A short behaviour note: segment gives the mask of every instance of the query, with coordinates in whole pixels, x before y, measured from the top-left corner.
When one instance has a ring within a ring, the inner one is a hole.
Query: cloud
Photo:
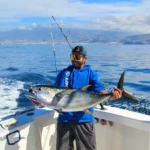
[[[129,31],[143,33],[147,33],[149,32],[150,34],[150,16],[146,16],[140,15],[142,16],[136,15],[138,16],[134,15],[129,15],[131,16],[127,16],[121,17],[123,16],[117,16],[101,18],[96,18],[92,20],[91,21],[94,27],[93,28],[109,30],[119,30],[126,31],[131,32]]]
[[[21,1],[15,0],[12,1],[8,0],[0,0],[0,11],[1,9],[0,18],[0,22],[15,22],[19,24],[19,22],[24,22],[28,20],[28,18],[32,17],[36,27],[37,22],[35,22],[34,18],[40,18],[42,24],[42,18],[49,17],[53,15],[57,18],[64,27],[68,26],[71,27],[85,28],[85,23],[87,28],[110,29],[115,30],[115,29],[131,31],[140,32],[150,32],[149,29],[150,27],[149,22],[150,10],[149,12],[150,4],[150,0],[145,0],[140,3],[132,2],[118,2],[110,3],[83,3],[82,1],[64,0],[44,0],[40,1],[34,0],[30,1],[24,0],[19,0]],[[73,18],[71,21],[65,23],[64,19],[68,19]],[[29,24],[32,22],[30,21]]]
[[[18,29],[23,30],[32,30],[38,26],[36,23],[32,23],[31,25],[27,26],[19,26]]]
[[[31,2],[24,0],[20,1],[16,0],[11,1],[9,0],[1,0],[0,5],[0,9],[2,13],[0,14],[0,18],[5,16],[7,18],[13,18],[30,17],[32,16],[39,17],[43,16],[44,17],[47,15],[46,10],[48,11],[48,15],[54,15],[58,17],[78,17],[98,16],[105,14],[112,13],[122,13],[133,10],[131,9],[133,8],[129,5],[132,5],[132,3],[110,4],[103,4],[97,3],[99,4],[94,3],[92,4],[84,3],[79,1],[75,2],[76,1],[61,0],[45,0],[39,1],[35,0],[29,1]]]

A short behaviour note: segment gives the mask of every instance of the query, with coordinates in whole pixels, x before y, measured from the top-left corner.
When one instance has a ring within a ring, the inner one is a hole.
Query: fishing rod
[[[52,32],[51,23],[50,25],[50,30],[52,42],[53,50],[54,58],[55,62],[56,74],[57,76],[58,72],[56,59],[56,56],[55,49],[53,36]]]
[[[56,56],[55,49],[54,40],[53,36],[52,29],[50,21],[49,20],[49,24],[51,37],[53,49],[54,59],[55,63],[56,75],[58,75],[58,71],[57,67]],[[46,9],[46,11],[47,11],[47,10]]]
[[[62,33],[65,38],[71,49],[73,49],[73,48],[69,42],[66,35],[64,33],[62,29],[59,25],[53,15],[52,17],[56,23]]]

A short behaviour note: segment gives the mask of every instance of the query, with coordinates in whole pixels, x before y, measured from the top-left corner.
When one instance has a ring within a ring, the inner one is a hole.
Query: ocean
[[[125,90],[133,94],[138,100],[136,103],[128,99],[122,98],[118,100],[109,101],[104,105],[109,105],[113,107],[117,107],[128,110],[138,112],[145,114],[150,115],[150,74],[150,45],[111,45],[89,44],[81,44],[86,48],[88,52],[88,59],[86,64],[89,64],[94,70],[98,72],[100,81],[103,83],[107,91],[110,92],[113,90],[114,86],[117,86],[118,81],[123,71],[126,71],[124,87]],[[0,45],[0,104],[0,118],[3,118],[9,115],[15,114],[15,113],[33,108],[35,108],[30,101],[25,97],[23,93],[27,90],[29,86],[37,84],[54,84],[56,77],[56,71],[54,58],[52,44],[43,45],[45,44],[35,44],[31,45],[25,44],[27,45]],[[70,59],[70,53],[71,51],[68,45],[62,44],[55,44],[56,53],[56,57],[58,72],[64,68],[71,64]]]

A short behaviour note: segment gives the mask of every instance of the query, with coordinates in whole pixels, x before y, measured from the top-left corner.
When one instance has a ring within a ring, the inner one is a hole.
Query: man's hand
[[[114,92],[113,90],[112,95],[110,99],[108,100],[111,100],[118,99],[122,97],[122,91],[119,89],[115,87],[114,88]]]
[[[114,92],[113,90],[112,95],[109,100],[111,100],[118,99],[122,97],[122,91],[119,89],[115,87],[114,88]],[[103,119],[101,119],[100,122],[101,125],[106,125],[107,124],[107,120]],[[104,94],[108,94],[108,92],[104,90],[103,90],[99,93]],[[113,126],[113,122],[112,121],[108,121],[109,125],[112,126]]]

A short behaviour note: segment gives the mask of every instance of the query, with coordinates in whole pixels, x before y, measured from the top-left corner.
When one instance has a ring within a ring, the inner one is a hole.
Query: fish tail
[[[123,91],[122,95],[127,98],[132,100],[137,101],[137,98],[136,98],[131,94],[125,91]]]
[[[125,91],[123,85],[124,85],[124,81],[125,71],[124,71],[121,76],[118,83],[117,88],[121,90],[122,91],[122,95],[127,98],[132,100],[137,101],[137,99],[131,94]]]

